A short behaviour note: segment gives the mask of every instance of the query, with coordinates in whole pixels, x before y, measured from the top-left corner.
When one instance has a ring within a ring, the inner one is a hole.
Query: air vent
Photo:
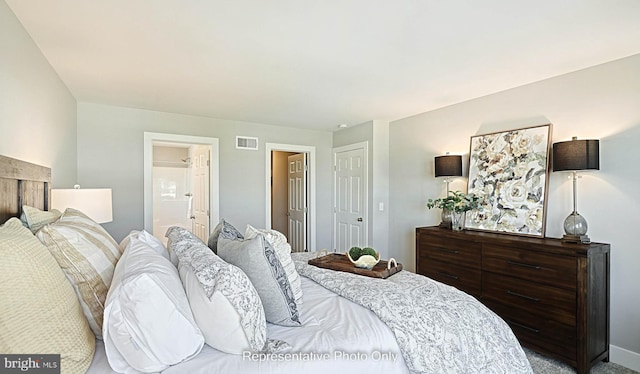
[[[236,148],[239,149],[254,150],[258,150],[258,138],[254,137],[238,136],[236,136]]]

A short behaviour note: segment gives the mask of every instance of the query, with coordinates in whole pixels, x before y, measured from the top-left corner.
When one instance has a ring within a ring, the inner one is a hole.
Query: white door
[[[361,147],[353,148],[348,146],[334,149],[334,168],[335,172],[334,179],[334,200],[334,247],[336,252],[343,253],[347,251],[353,246],[363,247],[367,245],[367,211],[366,206],[367,200],[366,196],[367,190],[367,164],[365,148]]]
[[[288,212],[289,241],[293,252],[305,251],[307,247],[306,243],[307,223],[307,178],[306,174],[307,170],[307,159],[305,153],[293,155],[288,157]]]
[[[210,146],[196,145],[192,147],[192,176],[193,180],[192,185],[192,200],[190,205],[191,209],[192,232],[206,243],[208,239],[209,233],[209,180]]]

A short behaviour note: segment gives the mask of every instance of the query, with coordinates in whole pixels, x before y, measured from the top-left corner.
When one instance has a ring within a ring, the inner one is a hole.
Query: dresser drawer
[[[481,264],[481,245],[477,243],[469,241],[440,237],[430,236],[420,236],[420,257],[452,263],[469,267],[479,269]]]
[[[515,278],[487,272],[483,274],[482,283],[482,299],[499,302],[511,308],[518,308],[531,314],[534,314],[542,318],[555,320],[570,326],[575,326],[576,322],[575,316],[576,310],[576,293],[571,291]]]
[[[571,257],[551,254],[509,247],[505,247],[494,245],[484,245],[482,252],[482,266],[483,270],[507,275],[519,278],[553,285],[559,287],[575,290],[577,269],[576,259]]]
[[[420,266],[422,274],[430,278],[455,287],[477,298],[481,297],[481,271],[478,269],[468,268],[454,264],[435,260],[424,260]]]
[[[520,341],[522,345],[544,352],[555,355],[574,360],[577,352],[577,330],[575,327],[566,325],[555,320],[533,315],[522,310],[513,308],[504,304],[490,300],[482,301],[486,305],[508,323]]]

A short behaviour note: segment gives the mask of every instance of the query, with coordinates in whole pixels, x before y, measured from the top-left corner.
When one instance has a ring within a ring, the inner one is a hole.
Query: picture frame
[[[473,136],[470,143],[468,183],[468,193],[473,193],[481,197],[483,201],[480,208],[467,212],[465,219],[465,229],[486,231],[538,237],[545,237],[546,215],[552,124],[546,124],[537,126]]]

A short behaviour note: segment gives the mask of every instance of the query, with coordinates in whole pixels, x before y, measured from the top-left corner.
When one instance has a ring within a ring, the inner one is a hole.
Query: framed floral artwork
[[[545,236],[546,210],[548,184],[550,141],[552,124],[475,136],[471,137],[468,186],[468,193],[473,193],[483,198],[480,208],[466,212],[465,228],[541,237]]]

